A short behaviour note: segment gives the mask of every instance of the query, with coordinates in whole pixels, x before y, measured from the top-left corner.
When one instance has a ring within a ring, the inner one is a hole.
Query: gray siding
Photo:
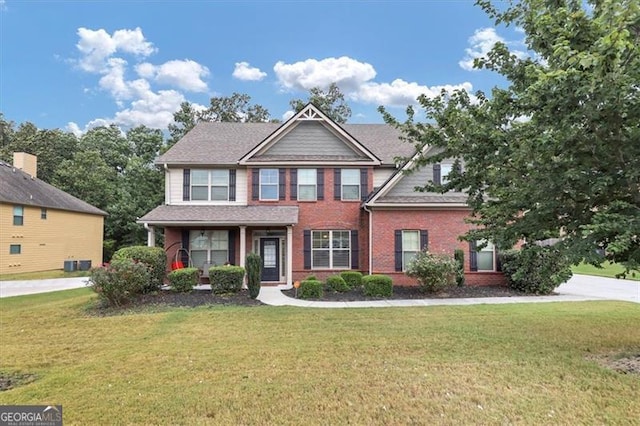
[[[382,201],[387,197],[400,197],[419,196],[422,194],[429,194],[415,191],[414,188],[417,186],[424,186],[425,184],[433,179],[433,164],[429,164],[410,174],[404,174],[400,180],[386,195],[378,200]],[[444,159],[441,164],[453,164],[453,159]]]
[[[321,124],[317,122],[301,122],[266,151],[260,155],[255,157],[257,159],[263,156],[272,157],[287,156],[342,157],[358,159],[364,158],[356,152]]]

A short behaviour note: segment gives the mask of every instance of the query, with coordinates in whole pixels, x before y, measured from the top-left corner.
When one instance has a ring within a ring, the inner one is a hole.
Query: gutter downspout
[[[368,272],[370,276],[373,272],[372,271],[373,259],[373,245],[372,247],[373,241],[372,235],[373,225],[373,213],[364,203],[363,208],[369,215],[369,221],[368,244],[369,252],[368,261],[369,265],[368,266]]]

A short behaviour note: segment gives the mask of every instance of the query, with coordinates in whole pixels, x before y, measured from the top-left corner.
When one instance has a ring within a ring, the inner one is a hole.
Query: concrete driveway
[[[54,279],[38,280],[16,281],[0,281],[0,298],[40,293],[44,293],[85,287],[88,277],[78,277],[76,278],[68,278]]]

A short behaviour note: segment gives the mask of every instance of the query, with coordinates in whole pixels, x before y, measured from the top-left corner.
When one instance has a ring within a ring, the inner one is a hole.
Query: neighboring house
[[[291,284],[312,274],[320,278],[349,269],[391,275],[396,284],[415,284],[403,272],[409,260],[423,248],[452,255],[456,248],[464,249],[467,282],[471,284],[494,284],[503,282],[503,275],[497,271],[496,257],[491,245],[478,253],[472,245],[458,240],[470,227],[464,220],[470,212],[462,193],[435,194],[415,192],[414,187],[433,179],[444,179],[452,161],[422,168],[418,173],[406,174],[396,166],[396,157],[412,157],[415,147],[399,140],[399,131],[384,124],[336,124],[311,103],[285,123],[200,123],[156,161],[165,168],[165,203],[138,220],[149,229],[149,244],[154,246],[153,227],[163,228],[169,264],[176,259],[207,271],[208,265],[220,265],[229,262],[243,266],[247,252],[258,252],[263,260],[263,282]]]
[[[103,233],[105,212],[42,181],[37,178],[37,157],[24,153],[14,153],[14,164],[10,165],[0,161],[0,274],[19,273],[61,269],[65,268],[65,262],[81,262],[85,268],[91,262],[92,266],[100,265],[102,261]]]

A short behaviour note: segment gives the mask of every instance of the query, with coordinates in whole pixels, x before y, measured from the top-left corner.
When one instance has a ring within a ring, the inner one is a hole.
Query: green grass
[[[62,278],[82,277],[89,276],[89,271],[82,271],[66,272],[63,270],[50,270],[48,271],[43,271],[26,273],[14,274],[6,274],[0,275],[0,281],[34,280]]]
[[[207,307],[138,312],[106,317],[89,316],[87,308],[95,298],[87,288],[62,292],[0,299],[0,371],[36,375],[36,381],[0,394],[0,404],[63,404],[65,424],[542,424],[625,424],[640,417],[640,377],[608,371],[589,359],[592,355],[640,352],[640,305],[620,302],[596,302],[373,309],[319,309],[284,307]]]
[[[622,265],[605,261],[607,262],[602,263],[602,268],[598,268],[594,266],[587,264],[582,264],[572,267],[573,274],[580,274],[616,278],[617,274],[623,273],[625,269]],[[628,274],[626,279],[635,280],[640,280],[640,275],[637,271]]]

